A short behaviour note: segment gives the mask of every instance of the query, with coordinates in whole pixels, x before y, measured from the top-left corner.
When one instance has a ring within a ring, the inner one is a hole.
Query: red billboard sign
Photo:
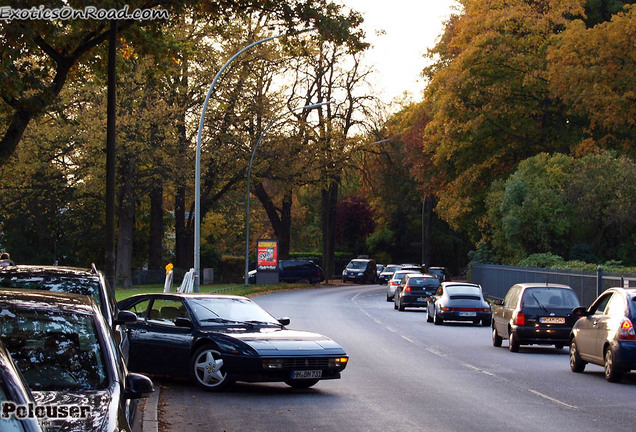
[[[266,270],[264,271],[270,270],[268,271],[277,270],[278,256],[278,240],[266,240],[262,239],[257,241],[257,265],[259,271]]]

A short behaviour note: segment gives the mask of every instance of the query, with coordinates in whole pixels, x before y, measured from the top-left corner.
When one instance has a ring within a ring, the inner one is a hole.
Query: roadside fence
[[[481,285],[484,293],[495,298],[503,298],[511,286],[518,283],[531,282],[557,283],[570,286],[578,296],[582,305],[590,305],[600,293],[611,287],[622,286],[627,287],[636,285],[636,274],[620,274],[604,272],[601,266],[596,272],[573,270],[566,270],[509,266],[488,264],[472,264],[470,268],[470,281]]]

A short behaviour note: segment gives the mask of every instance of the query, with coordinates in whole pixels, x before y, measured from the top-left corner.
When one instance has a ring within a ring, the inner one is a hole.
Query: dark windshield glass
[[[360,270],[366,269],[367,263],[366,261],[352,261],[347,265],[347,269],[362,269]]]
[[[80,314],[61,313],[46,311],[11,310],[4,308],[0,313],[0,328],[2,341],[32,390],[68,391],[73,390],[90,390],[102,388],[107,385],[106,374],[100,341],[97,336],[95,323],[92,316]]]
[[[201,322],[205,322],[209,323],[218,322],[222,320],[238,322],[253,321],[257,321],[279,325],[277,320],[255,303],[247,299],[237,298],[206,298],[202,299],[190,299],[189,304],[192,308],[197,319]]]

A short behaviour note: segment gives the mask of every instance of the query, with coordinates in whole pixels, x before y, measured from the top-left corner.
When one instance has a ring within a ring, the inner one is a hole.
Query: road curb
[[[158,407],[160,391],[160,386],[155,382],[155,390],[145,401],[145,405],[143,410],[142,425],[142,432],[158,432]]]

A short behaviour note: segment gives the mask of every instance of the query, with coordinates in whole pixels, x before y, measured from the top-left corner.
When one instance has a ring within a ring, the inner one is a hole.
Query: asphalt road
[[[634,431],[636,427],[636,373],[629,374],[620,384],[606,383],[600,367],[588,365],[585,374],[573,374],[569,368],[568,349],[521,347],[519,354],[508,352],[506,340],[501,348],[492,347],[489,328],[460,323],[437,326],[426,322],[426,311],[414,309],[399,313],[386,301],[385,286],[348,286],[276,293],[253,299],[277,318],[287,316],[291,318],[291,328],[315,331],[326,335],[341,343],[351,358],[341,380],[322,381],[308,390],[294,390],[283,384],[239,384],[224,393],[207,393],[183,381],[163,380],[159,416],[161,431],[253,432],[339,431],[472,431],[504,432],[521,431]]]

